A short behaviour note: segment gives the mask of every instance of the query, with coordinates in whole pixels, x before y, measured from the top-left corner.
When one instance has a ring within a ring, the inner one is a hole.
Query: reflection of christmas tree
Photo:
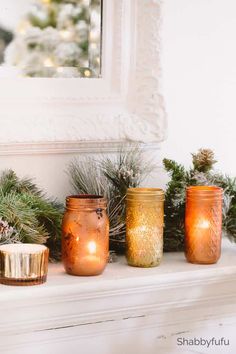
[[[0,26],[0,63],[2,63],[4,59],[4,53],[6,45],[10,42],[11,42],[12,38],[13,38],[13,34],[9,31],[5,29]]]
[[[29,11],[19,25],[16,32],[15,38],[6,50],[5,61],[7,64],[16,66],[20,68],[24,75],[32,77],[89,77],[98,76],[100,72],[100,47],[101,25],[101,0],[34,0]]]

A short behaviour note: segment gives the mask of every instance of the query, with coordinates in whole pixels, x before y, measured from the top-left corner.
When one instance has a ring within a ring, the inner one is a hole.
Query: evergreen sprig
[[[139,186],[145,176],[151,172],[154,167],[149,161],[145,161],[143,154],[138,146],[130,147],[125,146],[114,159],[108,157],[95,159],[88,158],[78,159],[73,162],[69,165],[68,173],[70,177],[74,193],[83,194],[96,194],[105,196],[108,201],[108,207],[107,209],[110,222],[110,245],[112,249],[118,252],[123,252],[125,244],[125,197],[127,188]]]
[[[213,151],[206,149],[200,149],[197,154],[192,154],[193,160],[193,165],[189,170],[172,160],[164,159],[163,164],[170,177],[170,180],[167,185],[165,207],[164,251],[177,251],[183,249],[184,241],[184,228],[185,206],[185,192],[187,187],[193,185],[215,185],[223,188],[224,192],[223,215],[223,230],[225,234],[231,241],[236,242],[236,179],[220,173],[216,173],[213,169],[213,166],[216,162]]]
[[[46,197],[42,191],[36,186],[31,179],[23,178],[19,179],[13,170],[3,172],[0,178],[0,218],[15,230],[11,237],[10,242],[22,242],[44,244],[46,243],[51,249],[51,258],[60,258],[60,239],[61,229],[62,207],[59,203]],[[0,243],[4,243],[6,241],[0,239]]]

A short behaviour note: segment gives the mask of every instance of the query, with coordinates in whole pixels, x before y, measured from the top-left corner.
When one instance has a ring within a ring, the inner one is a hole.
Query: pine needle
[[[0,214],[1,220],[9,225],[14,231],[8,239],[1,237],[3,235],[0,232],[0,244],[8,242],[12,243],[16,242],[46,244],[51,248],[51,257],[59,259],[60,255],[61,222],[62,216],[62,206],[56,201],[48,199],[40,189],[35,185],[31,179],[25,178],[19,179],[12,169],[8,171],[4,171],[0,177]]]
[[[188,170],[181,165],[172,160],[163,159],[163,163],[166,170],[169,174],[171,179],[167,185],[165,207],[164,251],[176,251],[183,250],[184,244],[184,229],[185,207],[185,192],[187,187],[191,185],[215,185],[223,188],[224,192],[223,215],[223,232],[231,241],[236,242],[236,179],[213,171],[213,166],[216,162],[214,158],[214,154],[211,150],[205,149],[200,149],[197,154],[192,154],[193,160],[193,167]]]
[[[107,210],[110,222],[110,240],[111,248],[117,251],[124,251],[125,235],[125,199],[127,188],[139,186],[146,176],[150,174],[154,167],[150,161],[145,161],[143,154],[138,146],[126,146],[120,150],[114,159],[107,157],[101,157],[97,159],[86,158],[74,160],[69,166],[68,170],[74,194],[94,194],[101,195],[107,198],[108,202]]]

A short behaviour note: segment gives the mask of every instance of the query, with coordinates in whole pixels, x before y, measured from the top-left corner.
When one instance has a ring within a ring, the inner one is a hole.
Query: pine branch
[[[146,163],[142,152],[138,146],[134,146],[134,147],[128,150],[127,146],[120,150],[115,160],[112,160],[109,158],[102,159],[100,163],[100,168],[102,172],[108,181],[116,188],[119,193],[122,199],[125,195],[128,188],[133,188],[139,186],[144,179],[148,175],[153,171],[154,167],[150,161],[147,162]]]
[[[105,189],[106,182],[99,171],[96,163],[93,159],[89,158],[85,158],[81,159],[78,159],[71,163],[68,168],[68,173],[72,187],[75,192],[79,194],[90,194],[103,195],[106,191],[106,187]]]
[[[1,217],[11,225],[18,231],[20,238],[21,242],[38,243],[45,243],[49,235],[45,229],[40,225],[36,217],[34,210],[26,203],[24,199],[25,195],[16,194],[15,192],[11,192],[5,195],[0,190],[0,213]]]
[[[12,192],[21,193],[28,192],[26,193],[31,193],[38,196],[43,196],[43,194],[41,190],[33,183],[31,179],[27,178],[21,178],[23,179],[18,178],[14,171],[12,170],[7,170],[2,173],[2,174],[0,178],[0,185],[2,193],[5,194]]]
[[[165,251],[177,251],[183,249],[184,237],[185,200],[186,188],[191,185],[215,185],[224,189],[223,218],[223,230],[227,237],[232,241],[236,242],[236,179],[219,173],[215,173],[212,169],[215,163],[213,151],[206,149],[200,149],[197,154],[192,154],[193,158],[193,167],[186,171],[183,166],[172,160],[164,159],[163,163],[166,170],[169,174],[171,179],[167,185],[166,195],[165,210],[164,248]]]
[[[33,183],[31,179],[25,178],[20,179],[16,175],[13,170],[3,172],[0,178],[0,214],[2,219],[10,225],[14,230],[14,232],[8,240],[10,242],[22,242],[43,244],[47,243],[51,250],[51,257],[59,259],[60,253],[61,224],[62,214],[62,206],[57,201],[48,199],[40,189]],[[5,242],[0,234],[0,243]]]
[[[125,197],[127,188],[139,186],[142,180],[153,170],[153,164],[145,160],[139,146],[125,146],[117,155],[113,160],[108,157],[95,160],[91,159],[75,160],[69,167],[68,172],[70,176],[71,184],[75,192],[80,194],[96,194],[105,196],[108,201],[108,206],[107,210],[110,221],[110,237],[111,247],[117,251],[124,251],[125,235]]]

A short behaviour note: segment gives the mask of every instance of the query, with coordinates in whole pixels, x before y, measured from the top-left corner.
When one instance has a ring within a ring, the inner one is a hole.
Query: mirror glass
[[[0,5],[0,77],[75,78],[96,78],[101,76],[102,10],[102,0],[1,0]]]

